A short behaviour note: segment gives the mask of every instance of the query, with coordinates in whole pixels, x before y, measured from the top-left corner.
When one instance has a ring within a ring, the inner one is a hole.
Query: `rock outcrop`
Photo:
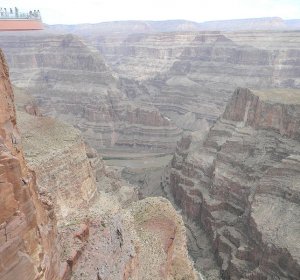
[[[179,143],[171,165],[169,186],[177,203],[189,217],[202,224],[211,240],[217,258],[220,265],[223,279],[298,279],[300,275],[300,229],[299,225],[300,211],[299,189],[300,175],[299,161],[300,141],[300,91],[283,89],[259,91],[251,91],[247,89],[238,88],[229,102],[223,115],[210,130],[207,136],[201,141],[195,144],[192,137],[184,137]]]
[[[59,271],[59,255],[57,250],[56,229],[56,223],[53,206],[51,202],[47,196],[38,193],[35,179],[35,174],[27,168],[23,155],[23,151],[20,141],[20,136],[17,127],[13,93],[9,78],[9,71],[2,52],[0,49],[0,159],[1,163],[0,168],[0,176],[1,180],[0,185],[0,278],[4,280],[15,279],[23,278],[21,279],[58,279]]]
[[[54,204],[60,209],[54,209],[59,220],[69,215],[74,211],[79,211],[76,209],[86,207],[94,197],[96,192],[96,183],[95,178],[92,173],[92,169],[88,160],[84,142],[79,131],[55,120],[49,117],[38,117],[32,116],[26,113],[19,112],[18,119],[26,158],[29,166],[36,174],[40,192],[45,193],[57,200]]]
[[[188,259],[186,244],[186,234],[182,218],[176,212],[168,200],[161,198],[148,198],[138,202],[133,205],[132,212],[137,233],[141,241],[139,276],[137,279],[153,280],[151,279],[172,279],[181,280],[198,279]]]

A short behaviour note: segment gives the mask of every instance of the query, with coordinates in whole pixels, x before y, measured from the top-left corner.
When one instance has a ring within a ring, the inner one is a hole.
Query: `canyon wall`
[[[202,224],[206,228],[225,279],[277,279],[299,279],[299,248],[291,244],[299,244],[299,206],[298,192],[299,122],[299,66],[299,32],[263,32],[172,32],[149,34],[100,34],[96,32],[88,36],[83,29],[81,34],[87,42],[74,35],[60,35],[43,32],[18,34],[12,33],[0,34],[1,44],[7,52],[14,84],[34,96],[36,101],[25,105],[27,112],[36,115],[54,116],[75,126],[82,131],[86,141],[98,150],[129,151],[172,152],[182,130],[194,131],[197,138],[185,137],[180,141],[171,164],[170,187],[178,204],[189,217]],[[133,225],[137,216],[129,204],[136,199],[136,191],[104,168],[96,152],[85,146],[77,131],[45,117],[37,118],[20,113],[20,118],[24,118],[24,141],[30,166],[36,168],[41,194],[50,197],[49,208],[54,209],[58,219],[58,236],[63,264],[61,269],[62,277],[79,279],[99,276],[106,279],[119,279],[123,274],[133,278],[145,275],[138,267],[143,250],[143,239]],[[165,254],[163,268],[159,270],[164,278],[169,253],[163,248],[169,248],[168,242],[163,239],[160,249]],[[254,88],[253,92],[240,88],[230,100],[231,92],[240,85]],[[74,207],[74,200],[86,210],[80,213]],[[149,230],[154,230],[148,224],[142,226]],[[103,52],[108,64],[103,59],[99,52]],[[109,255],[108,261],[103,266],[105,257]],[[264,89],[276,87],[272,92]],[[45,150],[53,145],[55,149]],[[68,131],[70,136],[61,133]],[[46,176],[50,171],[52,178]],[[40,149],[34,150],[36,144]]]
[[[230,96],[232,91],[239,86],[249,87],[258,89],[263,88],[282,87],[299,88],[299,51],[298,46],[299,40],[296,32],[274,33],[253,32],[249,34],[207,32],[198,35],[183,51],[167,72],[145,82],[155,106],[164,114],[174,121],[180,127],[184,128],[186,123],[178,120],[185,120],[191,113],[194,117],[189,120],[190,125],[188,129],[197,130],[202,127],[196,122],[202,119],[212,123],[221,115]]]
[[[86,44],[79,38],[73,35],[57,35],[41,32],[36,34],[28,33],[8,33],[0,35],[1,45],[7,53],[8,61],[11,68],[11,73],[13,84],[31,94],[35,97],[43,114],[51,116],[74,125],[81,130],[86,140],[94,147],[98,149],[113,148],[122,150],[135,149],[154,151],[170,151],[174,149],[174,143],[179,137],[181,130],[177,128],[152,105],[137,101],[131,102],[126,95],[134,94],[136,90],[144,91],[142,87],[137,88],[125,82],[121,82],[118,77],[106,64],[97,50],[91,46]]]
[[[23,151],[20,140],[20,135],[17,127],[13,93],[9,78],[9,71],[1,49],[0,52],[0,73],[1,77],[0,86],[0,155],[1,159],[0,176],[1,177],[0,200],[0,278],[4,280],[17,279],[22,276],[22,279],[58,279],[59,269],[59,255],[57,250],[56,231],[56,220],[53,214],[53,208],[47,196],[42,194],[38,193],[35,178],[35,174],[27,168],[23,155]]]
[[[108,279],[197,279],[193,266],[187,254],[185,229],[182,219],[167,200],[159,198],[137,201],[137,193],[134,187],[122,181],[115,173],[104,166],[96,151],[91,148],[85,146],[78,131],[67,125],[47,117],[32,116],[20,111],[18,115],[22,134],[26,158],[29,162],[29,166],[35,169],[40,193],[46,193],[50,197],[57,217],[59,254],[61,263],[60,272],[60,279],[91,279],[95,278]]]
[[[230,32],[210,31],[170,32],[135,34],[120,32],[105,32],[95,27],[90,34],[87,29],[82,29],[79,34],[85,41],[74,35],[60,35],[43,32],[24,36],[12,33],[1,35],[2,44],[8,54],[8,60],[12,68],[12,78],[15,85],[29,90],[38,100],[40,105],[46,114],[57,117],[74,125],[82,131],[87,141],[97,149],[129,149],[168,152],[173,150],[182,130],[195,131],[200,130],[207,131],[208,127],[221,115],[234,89],[239,86],[249,87],[259,89],[276,87],[281,88],[299,88],[299,31],[268,31]],[[105,63],[100,53],[105,57]]]
[[[86,37],[84,33],[82,36],[95,47],[100,50],[111,67],[122,77],[141,81],[155,77],[158,73],[167,71],[179,57],[183,51],[194,39],[197,33],[193,32],[178,32],[170,33],[133,34],[129,34],[124,38],[120,36],[107,34],[100,41],[98,36],[92,37]]]
[[[206,231],[214,248],[217,259],[220,265],[223,279],[298,279],[300,275],[300,259],[299,252],[300,230],[299,225],[300,211],[299,188],[300,174],[299,170],[300,132],[300,107],[299,90],[278,89],[259,91],[253,91],[243,88],[238,88],[234,93],[222,116],[209,131],[203,140],[195,142],[192,136],[185,136],[179,143],[171,164],[169,186],[176,202],[189,217],[202,224]]]
[[[167,200],[160,198],[155,198],[138,201],[136,189],[120,179],[116,173],[105,166],[96,151],[84,143],[79,132],[71,126],[37,113],[34,99],[17,89],[16,99],[18,111],[18,121],[21,131],[25,157],[29,165],[36,173],[37,190],[39,194],[48,197],[47,204],[52,211],[51,215],[57,219],[57,228],[55,235],[56,245],[52,247],[58,260],[56,275],[53,279],[112,279],[171,279],[197,279],[197,275],[187,253],[185,228],[182,219]],[[31,274],[25,279],[35,279]],[[45,279],[52,279],[48,275]]]
[[[255,88],[299,88],[299,31],[246,31],[234,32],[206,31],[204,32],[175,32],[148,34],[133,34],[118,41],[114,38],[112,42],[109,34],[104,34],[105,40],[97,41],[97,37],[86,39],[103,53],[110,66],[124,78],[137,80],[139,84],[147,89],[148,95],[138,95],[138,99],[153,104],[163,114],[170,118],[179,127],[185,130],[193,130],[206,129],[207,123],[212,124],[222,113],[234,89],[239,86]]]

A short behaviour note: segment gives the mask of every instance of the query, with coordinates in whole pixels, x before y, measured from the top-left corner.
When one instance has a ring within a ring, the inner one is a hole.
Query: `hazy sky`
[[[300,0],[83,0],[81,1],[71,0],[1,0],[0,6],[5,7],[12,7],[16,6],[23,10],[36,9],[40,9],[44,23],[53,24],[60,23],[64,24],[83,23],[93,23],[105,21],[124,20],[154,20],[177,19],[185,19],[199,22],[212,20],[233,19],[260,17],[270,17],[277,16],[288,19],[300,18]]]

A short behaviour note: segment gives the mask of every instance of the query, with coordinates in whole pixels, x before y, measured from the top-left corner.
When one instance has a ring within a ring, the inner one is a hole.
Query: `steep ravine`
[[[184,137],[179,143],[170,167],[170,180],[166,182],[176,202],[187,216],[203,226],[214,249],[222,274],[222,279],[299,279],[300,275],[300,234],[300,207],[299,192],[300,170],[299,166],[300,136],[300,106],[299,91],[290,89],[255,91],[239,88],[234,93],[223,115],[210,130],[203,143],[196,143],[196,150],[193,143],[195,139],[191,136]]]
[[[19,116],[26,158],[31,166],[36,172],[40,192],[45,192],[51,197],[57,218],[58,232],[58,242],[60,250],[61,270],[60,278],[65,279],[92,279],[99,276],[104,279],[196,279],[192,264],[189,260],[186,249],[185,230],[183,222],[167,200],[156,198],[139,201],[134,187],[121,180],[114,172],[105,166],[95,150],[85,146],[79,132],[71,127],[47,117],[37,117],[19,112]]]
[[[185,228],[181,217],[167,200],[162,198],[150,198],[138,201],[134,187],[125,183],[112,171],[105,167],[97,152],[84,144],[79,132],[70,126],[41,115],[33,100],[23,95],[18,107],[18,122],[21,127],[23,140],[18,133],[12,88],[9,79],[8,68],[1,51],[1,71],[0,96],[1,100],[0,129],[2,146],[1,153],[2,162],[1,173],[1,213],[0,276],[1,280],[19,279],[20,275],[26,280],[41,279],[87,279],[108,279],[112,280],[123,279],[177,279],[197,279],[197,275],[187,253]],[[25,163],[22,144],[25,149],[25,157],[33,171],[29,171]]]

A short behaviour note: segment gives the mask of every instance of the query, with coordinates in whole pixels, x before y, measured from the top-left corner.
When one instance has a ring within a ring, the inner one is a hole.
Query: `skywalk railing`
[[[0,8],[0,19],[41,19],[41,16],[39,10],[36,10],[28,12],[19,12],[15,7],[14,11],[13,9],[6,9]]]

